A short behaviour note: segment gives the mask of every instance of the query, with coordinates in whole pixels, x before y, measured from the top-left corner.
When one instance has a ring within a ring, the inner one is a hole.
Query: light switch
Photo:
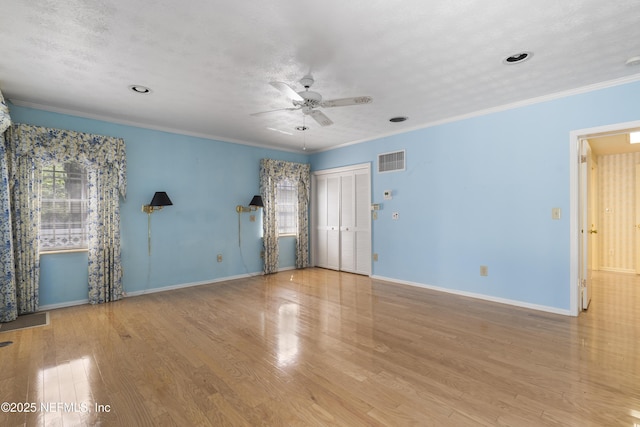
[[[557,220],[561,219],[561,208],[552,208],[552,219]]]

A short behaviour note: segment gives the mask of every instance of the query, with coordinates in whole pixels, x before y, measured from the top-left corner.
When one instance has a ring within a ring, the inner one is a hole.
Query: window
[[[285,179],[277,183],[276,188],[276,205],[278,232],[278,236],[289,235],[297,235],[297,210],[298,200],[297,193],[297,186],[295,182]]]
[[[87,235],[88,181],[85,167],[77,163],[56,163],[43,167],[40,236],[40,252],[59,250],[82,249],[87,248]]]

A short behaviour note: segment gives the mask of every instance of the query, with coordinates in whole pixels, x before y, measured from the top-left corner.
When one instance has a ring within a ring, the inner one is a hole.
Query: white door
[[[315,180],[315,219],[316,223],[315,240],[314,238],[315,246],[314,256],[315,258],[315,265],[322,267],[328,268],[328,255],[327,251],[328,245],[328,218],[327,195],[327,176],[318,176]]]
[[[314,173],[315,181],[315,204],[314,209],[316,221],[314,241],[315,258],[315,265],[321,267],[367,275],[371,275],[371,185],[370,164],[334,169]]]
[[[371,241],[371,185],[370,168],[355,171],[354,176],[354,193],[355,197],[354,206],[354,219],[355,219],[353,231],[355,232],[355,261],[356,267],[354,272],[359,274],[370,275],[372,258]]]
[[[340,261],[340,191],[341,183],[340,176],[327,176],[327,183],[327,263],[326,268],[339,270],[341,268]]]
[[[353,173],[346,173],[341,176],[341,185],[340,198],[341,202],[340,219],[340,246],[341,250],[340,257],[340,269],[349,272],[356,272],[355,217],[355,197],[354,184],[355,182]]]
[[[340,226],[341,270],[366,275],[371,274],[371,241],[370,178],[369,169],[360,169],[341,174],[341,219]]]
[[[579,191],[580,219],[580,255],[579,259],[580,265],[580,287],[579,310],[587,310],[591,298],[590,291],[590,285],[591,277],[589,268],[590,250],[589,239],[591,235],[591,222],[589,204],[589,170],[591,166],[591,149],[586,139],[580,139],[580,168]]]

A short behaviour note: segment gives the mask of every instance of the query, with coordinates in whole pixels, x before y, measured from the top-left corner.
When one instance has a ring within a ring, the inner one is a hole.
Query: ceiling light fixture
[[[640,143],[640,131],[635,131],[637,132],[630,132],[629,137],[629,141],[631,144],[635,144]]]
[[[409,117],[401,116],[397,116],[399,117],[394,117],[389,119],[390,122],[395,123],[403,122],[407,120],[408,118]]]
[[[633,66],[640,65],[640,56],[635,56],[630,58],[624,63],[628,66]]]
[[[516,64],[524,62],[529,59],[533,56],[532,52],[525,51],[506,57],[503,61],[503,63],[509,65]]]
[[[151,89],[147,87],[140,85],[132,85],[128,87],[133,91],[139,94],[147,94],[151,93]]]
[[[303,114],[303,124],[304,125],[295,127],[295,129],[301,132],[304,132],[308,130],[309,129],[306,125],[306,115]],[[303,151],[306,151],[307,147],[306,146],[306,133],[303,133]]]

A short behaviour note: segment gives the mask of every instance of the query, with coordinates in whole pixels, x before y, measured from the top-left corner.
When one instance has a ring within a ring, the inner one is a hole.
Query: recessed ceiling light
[[[399,117],[394,117],[388,120],[393,123],[397,123],[405,121],[409,118],[408,117],[402,116],[397,116]]]
[[[151,89],[147,87],[140,85],[132,85],[128,87],[133,91],[140,94],[147,94],[151,93]]]
[[[301,131],[305,131],[309,129],[308,127],[304,126],[299,126],[295,127],[296,130]]]
[[[640,56],[636,56],[628,59],[625,63],[625,64],[629,66],[640,65]]]
[[[532,52],[525,51],[506,57],[503,61],[503,63],[509,65],[514,64],[521,63],[529,59],[533,56]]]

